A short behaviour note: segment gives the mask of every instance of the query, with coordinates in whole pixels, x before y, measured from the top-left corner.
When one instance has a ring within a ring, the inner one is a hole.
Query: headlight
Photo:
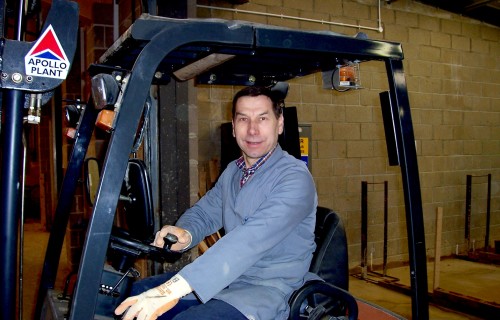
[[[91,79],[92,91],[92,96],[94,103],[96,109],[102,109],[108,106],[115,104],[119,93],[119,87],[117,82],[113,76],[109,74],[98,74]]]

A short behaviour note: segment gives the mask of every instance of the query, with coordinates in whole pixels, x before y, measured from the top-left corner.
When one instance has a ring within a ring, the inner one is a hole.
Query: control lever
[[[129,274],[136,278],[140,276],[140,275],[139,271],[134,268],[130,267],[127,271],[118,281],[113,287],[108,286],[103,284],[101,284],[101,288],[99,289],[99,293],[104,294],[108,296],[112,296],[116,297],[119,296],[119,293],[115,293],[115,291],[123,281],[128,275]]]
[[[176,243],[178,242],[178,238],[176,235],[169,233],[162,239],[164,240],[164,244],[163,248],[166,249],[170,250],[171,246]]]
[[[64,288],[62,294],[58,295],[58,299],[61,300],[68,300],[68,302],[71,298],[71,297],[68,293],[71,278],[76,275],[76,271],[72,271],[67,277],[66,279]]]

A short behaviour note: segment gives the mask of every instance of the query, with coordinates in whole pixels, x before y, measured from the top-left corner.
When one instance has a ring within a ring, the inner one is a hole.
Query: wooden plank
[[[214,158],[209,161],[209,178],[210,188],[213,187],[213,186],[217,180],[219,175],[219,170],[218,161],[219,160]]]
[[[440,274],[440,264],[441,254],[442,232],[442,227],[443,211],[443,207],[437,207],[436,212],[436,223],[435,246],[435,254],[434,271],[433,290],[439,288]]]
[[[204,166],[200,166],[199,171],[199,187],[198,196],[201,198],[206,193],[207,189],[207,174]]]

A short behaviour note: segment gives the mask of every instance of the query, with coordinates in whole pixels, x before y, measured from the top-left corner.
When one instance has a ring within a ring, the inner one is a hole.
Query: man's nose
[[[253,135],[258,133],[258,126],[257,121],[249,121],[248,130],[249,134],[251,134]]]

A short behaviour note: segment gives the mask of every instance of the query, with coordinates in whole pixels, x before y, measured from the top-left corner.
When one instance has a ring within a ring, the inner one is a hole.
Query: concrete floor
[[[482,315],[481,310],[473,310],[466,313],[451,309],[451,307],[430,303],[429,312],[430,319],[440,320],[469,319],[497,319],[500,308],[500,296],[499,292],[500,286],[500,269],[498,265],[493,265],[467,261],[460,259],[443,259],[441,263],[440,279],[438,288],[442,291],[458,295],[474,302],[478,301],[487,302],[497,307],[496,316]],[[412,316],[410,296],[397,291],[388,289],[372,282],[377,282],[377,277],[368,277],[371,281],[362,280],[356,277],[350,277],[350,292],[357,297],[372,302],[411,320]],[[410,287],[409,267],[390,268],[386,275],[399,279],[395,284]],[[433,291],[433,281],[434,263],[427,263],[429,293]]]
[[[498,265],[486,264],[466,261],[458,259],[446,259],[441,262],[440,283],[439,288],[481,301],[491,302],[500,308],[500,270]],[[33,319],[33,314],[39,282],[49,235],[38,223],[25,223],[24,241],[23,292],[23,306],[22,319]],[[374,303],[408,319],[412,317],[410,296],[383,287],[370,281],[359,279],[355,277],[350,277],[350,291],[354,296]],[[431,303],[429,309],[430,319],[436,320],[481,319],[493,319],[493,317],[480,317],[452,310],[448,308],[437,306]],[[56,283],[56,289],[62,290],[66,276],[71,272],[67,266],[66,253],[63,247],[58,273],[58,279]],[[410,286],[409,269],[406,267],[388,269],[387,276],[398,278],[398,284]],[[433,263],[428,263],[428,270],[429,290],[432,291],[433,285]]]
[[[45,231],[39,223],[26,223],[24,229],[24,255],[23,274],[22,281],[23,285],[22,320],[34,320],[34,312],[40,279],[47,245],[49,237],[49,233]],[[55,287],[61,291],[64,287],[66,277],[70,274],[71,270],[67,265],[67,259],[64,245],[63,247]]]

